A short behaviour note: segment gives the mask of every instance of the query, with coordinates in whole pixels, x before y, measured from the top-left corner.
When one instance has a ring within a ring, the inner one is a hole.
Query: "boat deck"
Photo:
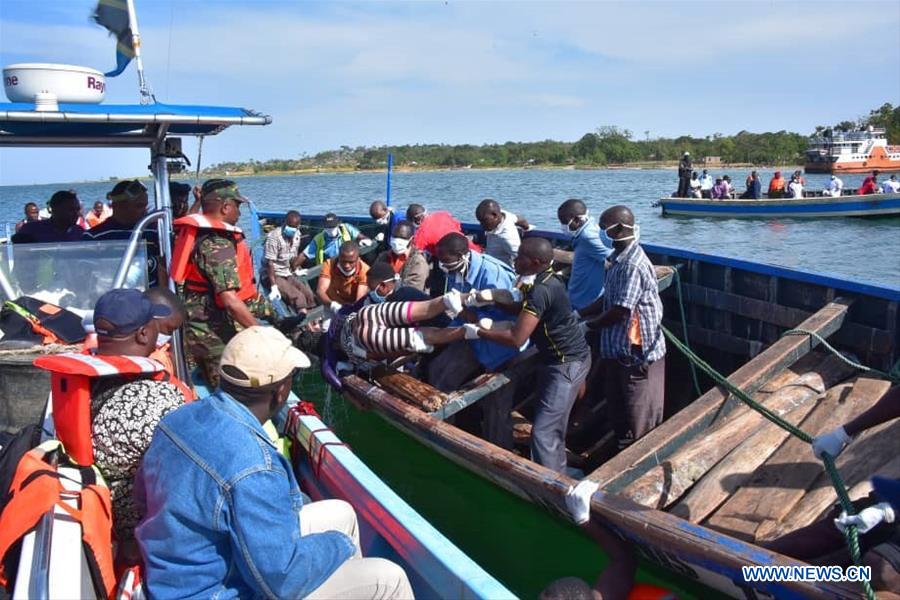
[[[743,404],[617,492],[642,505],[663,510],[745,541],[761,544],[823,518],[838,500],[827,474],[807,443],[780,428]],[[854,370],[835,357],[815,351],[776,375],[754,393],[754,399],[812,436],[828,432],[874,404],[891,386],[887,380],[854,375]],[[895,451],[900,422],[891,422],[864,432],[836,462],[853,501],[871,492],[870,479],[874,474],[900,478],[900,460]]]

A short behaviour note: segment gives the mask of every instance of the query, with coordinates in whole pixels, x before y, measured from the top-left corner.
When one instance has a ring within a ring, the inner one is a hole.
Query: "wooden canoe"
[[[666,421],[628,449],[610,458],[607,453],[611,438],[602,424],[602,399],[583,415],[586,425],[572,424],[567,441],[571,465],[577,461],[602,488],[592,499],[592,514],[610,524],[620,536],[633,542],[643,556],[667,568],[734,597],[857,597],[861,588],[845,583],[748,583],[740,567],[751,565],[797,565],[803,563],[763,549],[764,537],[747,534],[748,526],[762,534],[776,530],[782,514],[768,508],[760,512],[765,522],[734,523],[738,508],[760,500],[753,487],[784,485],[785,470],[804,463],[806,475],[790,480],[806,486],[790,499],[809,515],[828,505],[835,492],[821,489],[821,464],[814,460],[808,446],[781,434],[723,390],[701,376],[702,395],[692,393],[687,361],[671,347],[667,356]],[[657,267],[667,326],[681,337],[682,329],[673,270],[679,270],[690,346],[732,382],[765,403],[773,402],[789,421],[810,425],[813,435],[826,430],[842,416],[863,411],[886,386],[858,379],[852,369],[825,355],[816,340],[805,335],[781,337],[787,329],[800,328],[814,332],[867,365],[887,371],[898,358],[900,289],[843,280],[795,270],[647,244],[643,247]],[[481,376],[455,392],[444,394],[406,375],[374,370],[342,378],[344,397],[374,411],[391,424],[446,457],[514,493],[559,514],[564,512],[563,495],[577,481],[532,463],[519,452],[506,451],[447,422],[448,418],[501,386],[527,379],[527,368]],[[678,495],[646,507],[627,494],[642,482],[649,485],[657,472],[662,486],[670,457],[678,465],[700,460],[706,466],[683,480]],[[878,471],[892,473],[898,461],[878,455],[867,462],[852,458],[848,485],[859,484],[866,465],[879,463]],[[516,436],[527,441],[528,420],[517,411]],[[707,438],[729,442],[713,454],[702,452]],[[528,393],[518,393],[516,409],[528,413]],[[701,503],[700,518],[691,519],[686,507]],[[819,404],[832,407],[832,419],[823,419]],[[563,247],[556,257],[565,271],[566,253]],[[556,233],[534,232],[562,244]]]
[[[683,216],[729,218],[814,218],[876,216],[880,217],[900,214],[900,194],[872,194],[870,195],[849,195],[836,197],[814,196],[795,199],[790,198],[774,199],[727,199],[721,200],[667,197],[658,200],[663,216]]]

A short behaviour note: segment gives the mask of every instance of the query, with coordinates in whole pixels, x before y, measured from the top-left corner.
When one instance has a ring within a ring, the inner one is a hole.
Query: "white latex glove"
[[[493,290],[489,289],[485,289],[487,290],[473,291],[466,295],[464,302],[465,306],[470,307],[472,306],[477,307],[485,306],[494,303]]]
[[[369,239],[363,239],[359,241],[359,245],[361,248],[365,248],[370,246],[374,244],[373,240]]]
[[[578,525],[582,525],[586,523],[590,520],[590,501],[592,496],[599,489],[599,482],[593,481],[588,479],[584,479],[575,486],[569,488],[566,494],[565,499],[566,506],[573,521]]]
[[[849,516],[843,511],[840,516],[834,520],[836,527],[844,534],[849,526],[855,525],[859,534],[865,534],[882,522],[893,523],[895,518],[895,514],[890,504],[886,501],[864,509],[854,516]]]
[[[478,325],[471,323],[464,323],[463,327],[465,331],[465,339],[472,340],[479,339],[478,330]]]
[[[382,231],[375,236],[375,240],[378,242],[383,242],[385,238],[385,235]]]
[[[493,326],[493,319],[486,317],[482,317],[484,318],[479,319],[477,324],[479,328],[487,330],[491,330]]]
[[[273,285],[268,295],[268,299],[273,302],[277,300],[281,300],[282,297],[279,289],[277,285]]]
[[[840,426],[830,432],[816,437],[812,442],[812,449],[815,456],[821,460],[826,451],[833,459],[837,457],[852,439],[846,432],[843,426]]]
[[[343,305],[335,301],[332,301],[329,306],[330,309],[332,313],[336,314],[340,311],[343,306]]]
[[[522,302],[524,298],[524,295],[521,289],[517,288],[513,288],[510,292],[512,299],[514,303]]]
[[[450,318],[454,318],[460,314],[464,309],[462,296],[458,290],[451,290],[442,297],[446,309],[445,312]]]
[[[298,277],[305,277],[308,273],[308,269],[304,268],[298,268],[293,271],[293,275],[297,276]]]

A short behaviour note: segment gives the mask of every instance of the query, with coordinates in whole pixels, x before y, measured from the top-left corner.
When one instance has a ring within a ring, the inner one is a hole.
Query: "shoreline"
[[[474,171],[483,172],[508,172],[544,170],[553,171],[657,170],[677,170],[677,163],[669,161],[641,162],[606,165],[564,165],[540,164],[525,166],[487,167],[469,166],[465,167],[397,166],[392,169],[392,173],[426,173]],[[314,167],[305,169],[257,171],[205,171],[201,174],[200,181],[215,177],[241,178],[248,177],[304,176],[321,175],[386,173],[386,167],[374,169],[363,169],[355,167]],[[118,181],[132,179],[143,181],[153,180],[149,175],[112,177],[98,180],[85,180],[62,182],[15,184],[0,184],[1,187],[58,186],[68,185],[105,184],[115,185]],[[803,165],[756,165],[749,163],[732,163],[696,167],[698,171],[706,168],[711,171],[722,171],[738,169],[750,170],[755,169],[779,169],[787,171],[803,170]],[[194,182],[192,177],[183,177],[179,175],[171,177],[171,181]]]
[[[654,163],[638,162],[602,166],[582,165],[542,165],[495,167],[485,167],[469,166],[465,167],[401,166],[392,168],[392,173],[421,173],[473,171],[485,172],[498,171],[498,172],[543,170],[564,171],[638,170],[677,170],[677,163],[667,162]],[[386,167],[374,169],[363,169],[355,167],[321,167],[301,169],[256,171],[203,171],[204,177],[227,177],[231,178],[248,177],[264,177],[298,175],[368,174],[373,173],[385,173]],[[756,165],[749,163],[734,163],[696,167],[698,171],[705,168],[711,171],[715,170],[744,169],[748,170],[761,169],[803,170],[803,165]]]

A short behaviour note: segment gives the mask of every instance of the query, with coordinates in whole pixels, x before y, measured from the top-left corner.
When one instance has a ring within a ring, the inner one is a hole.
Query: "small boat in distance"
[[[890,171],[900,171],[900,146],[888,145],[885,129],[870,127],[862,131],[850,132],[835,132],[828,135],[818,136],[810,138],[810,146],[805,152],[805,172],[810,173],[861,173],[873,170]]]
[[[890,194],[846,195],[834,197],[820,195],[801,198],[757,199],[709,199],[667,197],[659,199],[658,204],[662,209],[662,215],[732,218],[805,218],[882,216],[900,215],[900,194]]]

